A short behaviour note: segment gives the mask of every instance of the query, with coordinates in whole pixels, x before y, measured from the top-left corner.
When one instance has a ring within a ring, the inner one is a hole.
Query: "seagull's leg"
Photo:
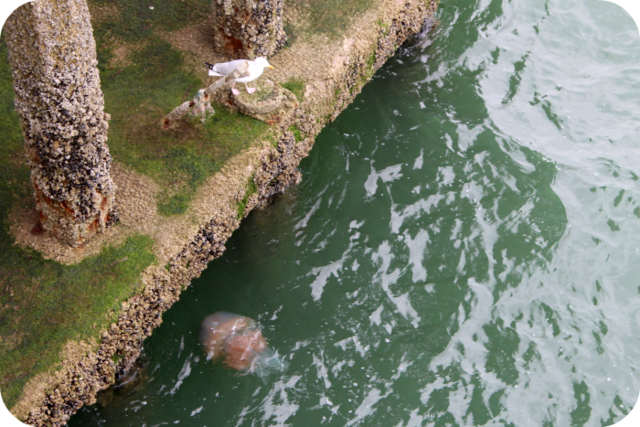
[[[249,88],[245,82],[245,85],[246,89],[249,94],[256,92],[257,89],[255,88]]]
[[[234,82],[231,89],[232,93],[236,96],[240,95],[240,92],[236,89],[235,88],[235,80]]]

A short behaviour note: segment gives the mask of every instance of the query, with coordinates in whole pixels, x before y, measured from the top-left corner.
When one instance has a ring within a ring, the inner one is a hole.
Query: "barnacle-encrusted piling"
[[[20,117],[36,200],[43,228],[74,247],[80,245],[116,219],[115,200],[115,186],[110,176],[110,157],[107,145],[108,116],[104,111],[104,101],[97,68],[96,51],[86,0],[36,0],[17,9],[6,22],[5,35],[13,77],[16,109]]]
[[[284,46],[286,39],[282,20],[284,0],[212,0],[213,13],[214,43],[217,52],[223,53],[230,58],[238,59],[240,58],[253,59],[259,56],[271,56]]]

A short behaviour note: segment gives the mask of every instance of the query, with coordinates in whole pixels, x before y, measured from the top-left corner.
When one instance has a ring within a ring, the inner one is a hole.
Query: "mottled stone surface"
[[[104,111],[104,101],[97,67],[96,50],[86,0],[38,0],[19,7],[8,19],[5,26],[5,34],[14,83],[16,109],[20,117],[36,200],[42,227],[75,248],[117,219],[115,207],[115,186],[109,174],[111,159],[107,145],[108,116]]]
[[[230,109],[255,118],[270,124],[285,122],[299,104],[295,94],[268,79],[262,78],[251,83],[258,89],[255,93],[249,94],[242,88],[239,95],[234,95],[230,90],[217,92],[215,98],[219,104],[224,105]]]
[[[271,56],[283,47],[286,40],[286,35],[283,28],[282,19],[284,0],[212,0],[213,13],[214,43],[216,51],[234,59],[253,59],[259,56]]]

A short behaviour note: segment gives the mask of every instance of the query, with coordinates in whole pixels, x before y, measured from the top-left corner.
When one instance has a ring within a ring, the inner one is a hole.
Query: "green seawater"
[[[309,157],[299,165],[305,179],[261,212],[253,212],[229,240],[224,256],[214,261],[164,316],[164,322],[145,343],[137,385],[117,389],[100,403],[80,410],[69,426],[361,426],[402,427],[433,426],[607,426],[623,418],[635,404],[640,389],[640,37],[632,20],[619,6],[595,0],[561,0],[483,1],[442,0],[438,14],[440,26],[419,44],[401,48],[341,116],[322,131]],[[286,370],[265,380],[208,363],[198,344],[198,326],[204,317],[221,309],[258,319],[270,345],[289,362]]]

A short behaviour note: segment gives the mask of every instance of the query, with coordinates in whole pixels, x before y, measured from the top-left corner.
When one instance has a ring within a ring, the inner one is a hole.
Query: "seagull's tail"
[[[214,65],[210,64],[211,63],[204,62],[205,66],[209,69],[209,76],[217,76],[221,77],[223,76],[214,70]]]

